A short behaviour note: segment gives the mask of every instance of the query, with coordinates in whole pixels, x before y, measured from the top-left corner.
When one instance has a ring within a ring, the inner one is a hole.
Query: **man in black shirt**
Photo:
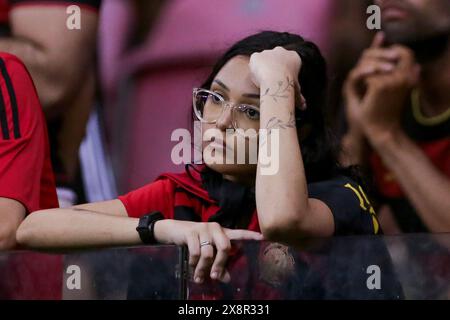
[[[375,4],[381,7],[383,32],[378,33],[371,48],[367,49],[347,79],[344,91],[346,102],[349,131],[344,140],[344,148],[349,156],[348,162],[366,165],[374,174],[382,206],[378,211],[382,228],[386,234],[405,232],[450,232],[450,44],[450,2],[446,0],[376,0]]]

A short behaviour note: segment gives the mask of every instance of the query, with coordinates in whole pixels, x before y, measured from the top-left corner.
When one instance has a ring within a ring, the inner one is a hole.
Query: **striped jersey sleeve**
[[[9,198],[21,202],[29,213],[44,208],[57,206],[56,194],[51,166],[49,162],[49,154],[45,120],[41,106],[32,79],[22,62],[14,56],[4,53],[0,53],[0,179],[0,197]]]

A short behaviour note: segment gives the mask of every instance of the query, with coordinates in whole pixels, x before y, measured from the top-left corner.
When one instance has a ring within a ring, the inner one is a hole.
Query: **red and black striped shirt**
[[[58,207],[54,178],[52,169],[46,124],[42,109],[32,79],[23,63],[15,56],[5,53],[0,53],[0,124],[1,128],[0,135],[0,197],[10,198],[22,203],[28,213],[41,209]]]

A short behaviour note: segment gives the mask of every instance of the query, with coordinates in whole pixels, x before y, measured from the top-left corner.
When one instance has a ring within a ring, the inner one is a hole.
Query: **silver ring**
[[[207,246],[207,245],[211,245],[213,244],[209,241],[203,241],[200,243],[200,247]]]

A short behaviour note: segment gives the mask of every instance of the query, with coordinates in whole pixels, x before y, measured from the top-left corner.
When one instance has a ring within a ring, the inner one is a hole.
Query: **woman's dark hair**
[[[210,75],[202,85],[202,88],[209,89],[214,79],[218,73],[229,60],[239,55],[250,56],[254,53],[272,49],[279,46],[296,51],[302,59],[302,65],[298,79],[308,107],[305,111],[296,111],[296,115],[299,119],[297,124],[297,128],[307,128],[308,133],[301,142],[301,149],[308,183],[329,179],[341,171],[337,159],[337,142],[328,130],[325,121],[324,111],[326,105],[327,77],[326,63],[319,49],[314,43],[305,40],[301,36],[285,32],[264,31],[244,38],[230,47],[216,63]]]

